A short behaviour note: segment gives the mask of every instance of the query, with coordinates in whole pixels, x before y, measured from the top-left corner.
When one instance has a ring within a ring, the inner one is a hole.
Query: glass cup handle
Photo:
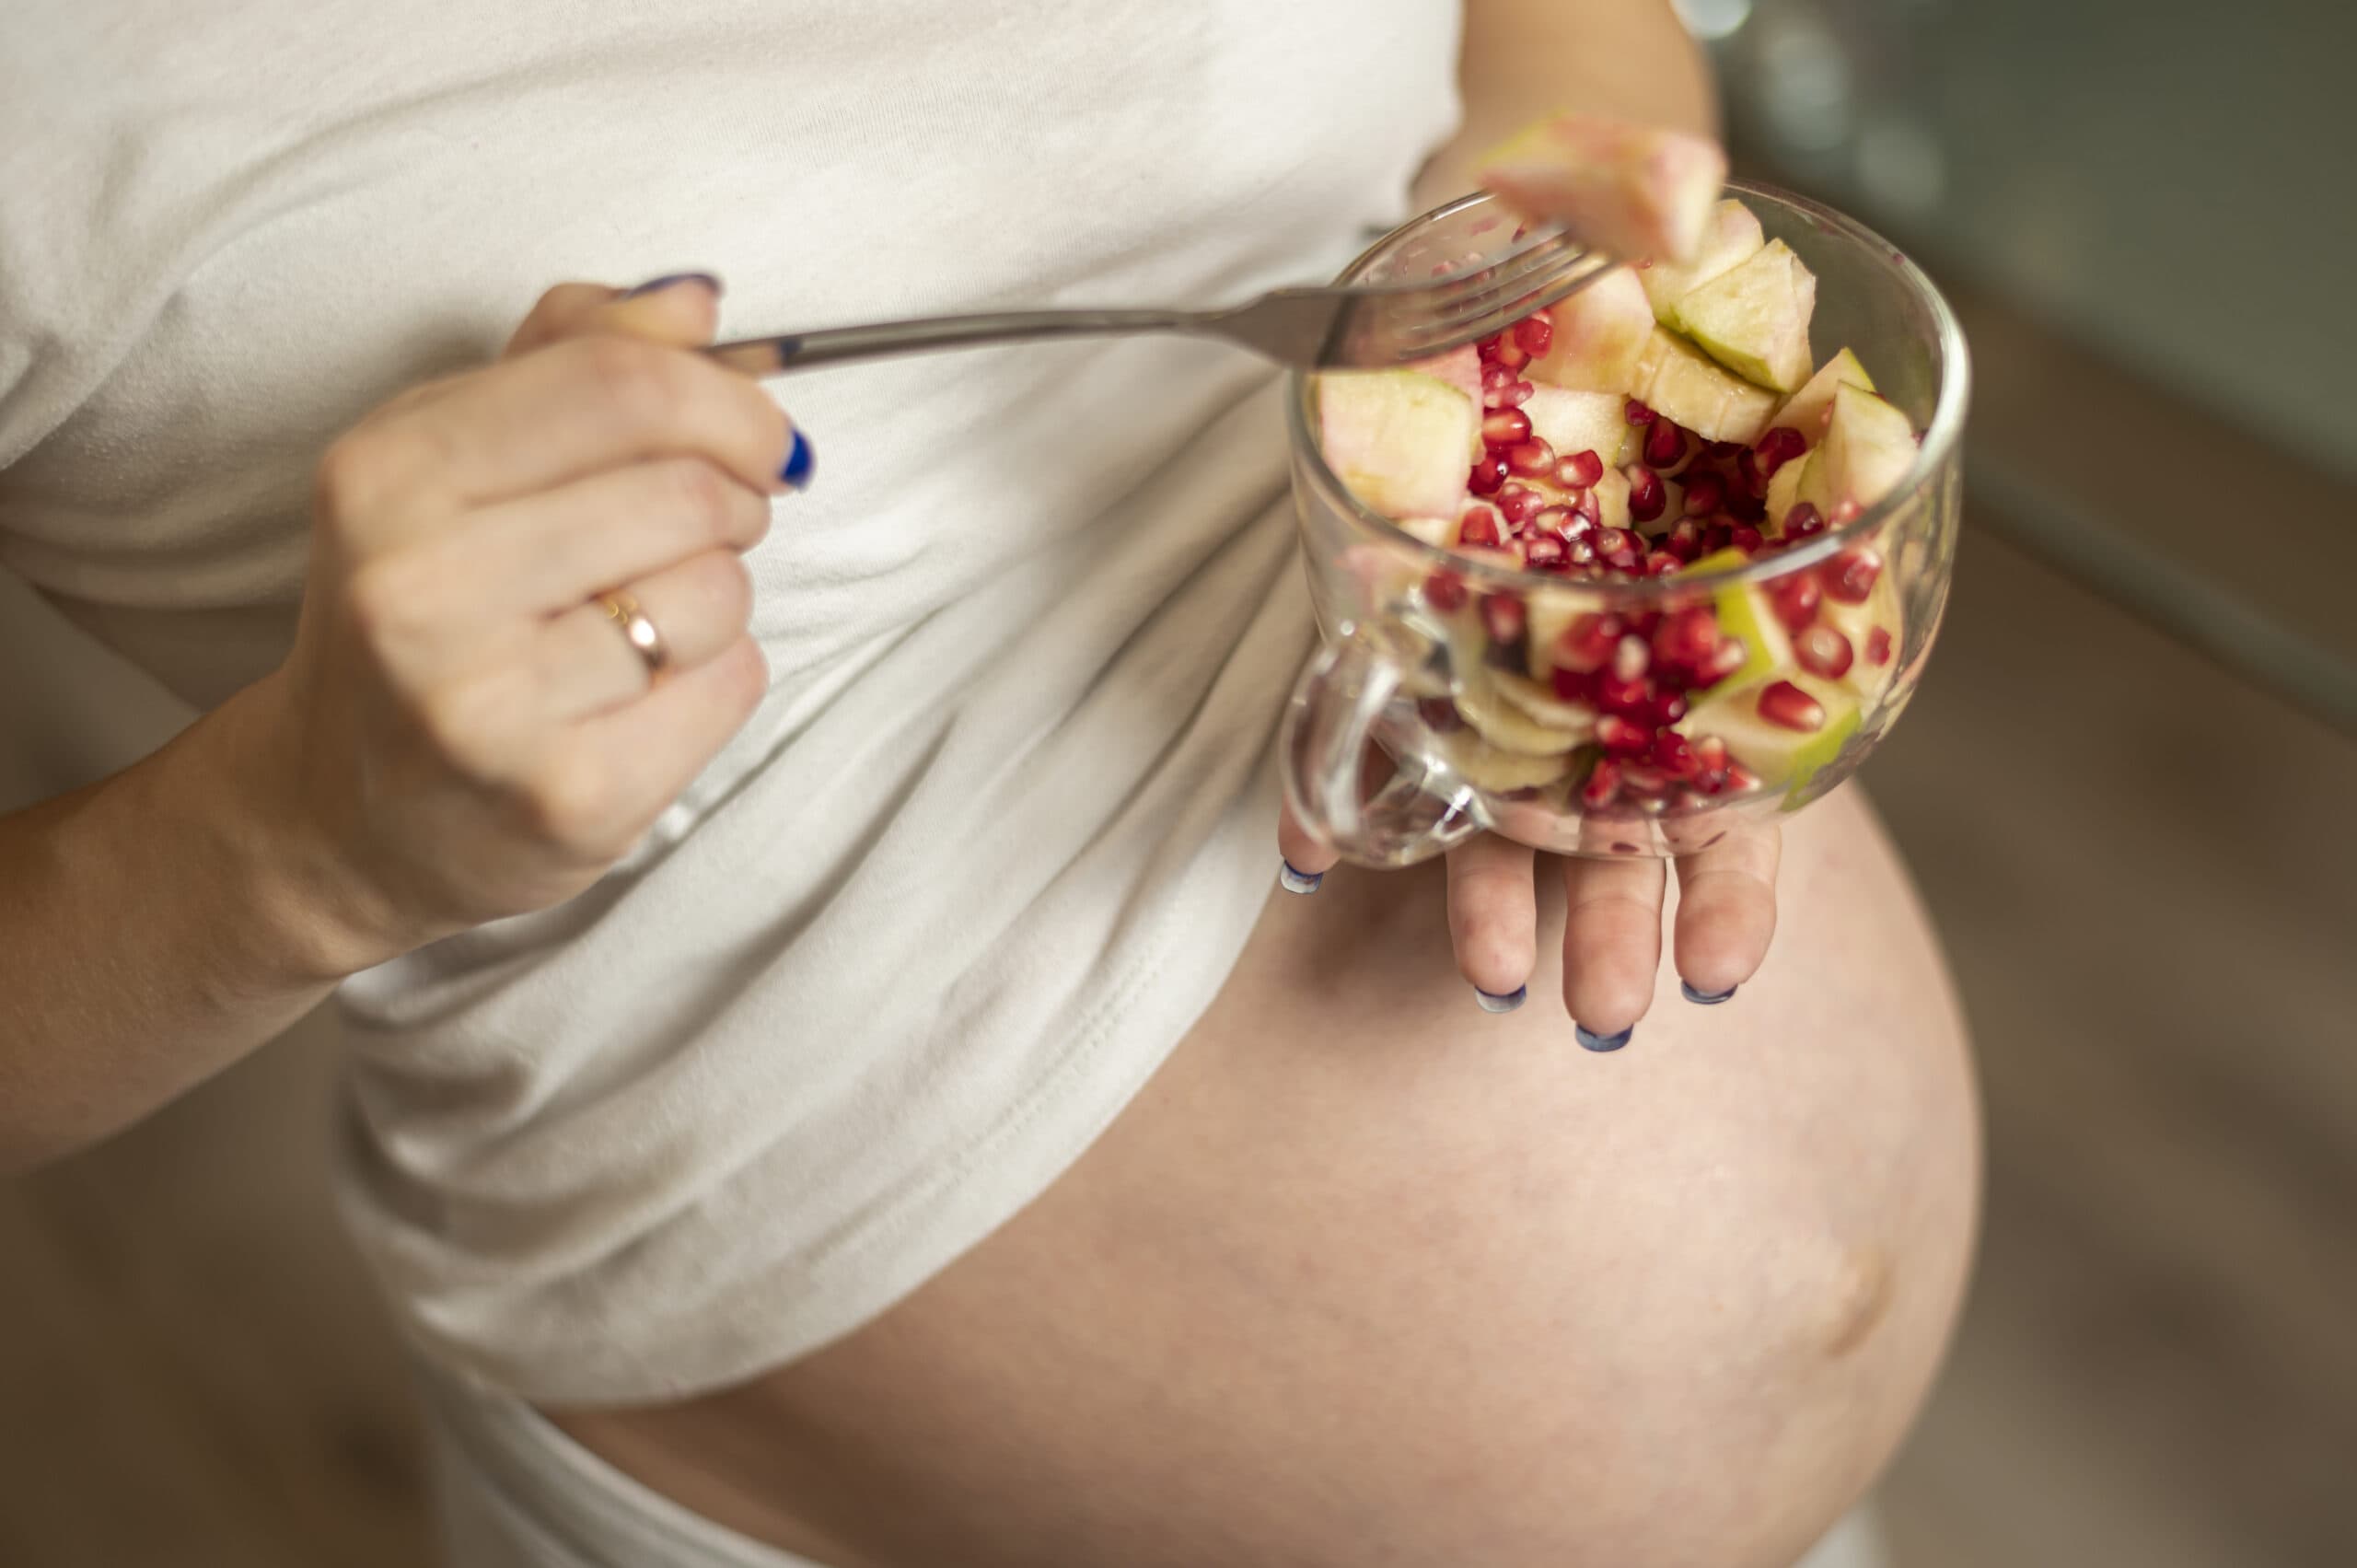
[[[1409,760],[1374,796],[1362,799],[1364,761],[1379,721],[1407,677],[1398,656],[1353,626],[1313,653],[1295,683],[1280,739],[1285,800],[1302,827],[1352,862],[1376,867],[1404,867],[1434,857],[1480,830],[1469,808],[1469,792],[1462,784]]]

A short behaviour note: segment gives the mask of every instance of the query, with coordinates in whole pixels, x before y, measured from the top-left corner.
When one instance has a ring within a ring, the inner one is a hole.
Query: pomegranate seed
[[[1527,415],[1516,407],[1492,410],[1484,418],[1481,424],[1481,436],[1486,446],[1505,447],[1528,439],[1531,428]]]
[[[1584,489],[1577,492],[1572,499],[1572,510],[1585,528],[1593,528],[1599,524],[1601,516],[1600,505],[1591,489]]]
[[[1591,701],[1592,693],[1589,677],[1576,670],[1559,666],[1550,672],[1550,682],[1558,699],[1567,703],[1585,704]]]
[[[1675,725],[1686,717],[1689,708],[1687,698],[1674,691],[1665,691],[1657,694],[1652,705],[1650,720],[1655,727],[1665,727]]]
[[[1736,479],[1741,490],[1755,497],[1764,497],[1767,487],[1767,478],[1760,469],[1752,451],[1747,447],[1739,453],[1736,465]]]
[[[1481,602],[1480,610],[1485,629],[1493,644],[1511,646],[1522,643],[1527,626],[1527,610],[1522,600],[1511,594],[1499,593],[1485,596]]]
[[[1863,509],[1854,499],[1846,498],[1835,505],[1829,520],[1829,526],[1839,527],[1845,525],[1861,516]]]
[[[1678,573],[1686,563],[1677,554],[1666,549],[1657,549],[1648,553],[1642,563],[1643,575],[1655,578],[1665,577]]]
[[[1484,394],[1501,390],[1517,378],[1514,372],[1495,363],[1495,345],[1498,339],[1485,340],[1483,357],[1485,362],[1481,378],[1481,385]]]
[[[1801,688],[1789,681],[1777,681],[1766,688],[1757,700],[1757,711],[1762,719],[1778,726],[1804,733],[1813,733],[1822,728],[1826,721],[1826,713],[1821,703]]]
[[[1467,507],[1461,516],[1457,541],[1460,546],[1498,546],[1504,542],[1500,515],[1494,507],[1482,505],[1473,505]]]
[[[1528,401],[1536,389],[1533,384],[1527,380],[1515,380],[1499,394],[1501,407],[1518,407]]]
[[[1686,479],[1683,498],[1683,512],[1689,516],[1706,516],[1719,509],[1724,501],[1725,490],[1724,480],[1716,472],[1705,471],[1691,474]]]
[[[1650,667],[1652,658],[1651,649],[1646,640],[1633,633],[1623,636],[1616,645],[1612,656],[1610,668],[1615,677],[1623,681],[1635,680],[1643,677]]]
[[[1771,476],[1787,462],[1800,456],[1805,449],[1806,440],[1797,429],[1780,425],[1763,435],[1753,449],[1757,467],[1763,478]]]
[[[1699,530],[1682,537],[1674,532],[1662,541],[1661,549],[1671,556],[1682,567],[1692,563],[1700,558],[1702,552],[1700,534]]]
[[[1794,639],[1794,651],[1797,661],[1806,671],[1829,679],[1839,679],[1851,669],[1854,656],[1851,642],[1841,632],[1829,625],[1819,624],[1808,627]]]
[[[1446,613],[1461,609],[1469,599],[1465,580],[1454,572],[1445,570],[1432,574],[1425,581],[1423,592],[1426,602],[1434,609]]]
[[[1620,616],[1606,612],[1582,614],[1574,618],[1559,637],[1553,650],[1558,666],[1585,674],[1600,669],[1613,654],[1625,630]]]
[[[1853,605],[1864,604],[1870,596],[1883,566],[1881,557],[1872,549],[1861,546],[1843,552],[1824,565],[1819,574],[1827,595],[1840,602]]]
[[[1574,531],[1567,539],[1567,561],[1573,565],[1583,567],[1592,566],[1596,559],[1594,546],[1590,540],[1579,531]]]
[[[1651,427],[1643,447],[1643,460],[1647,467],[1657,470],[1675,467],[1686,452],[1686,433],[1672,421],[1658,418]]]
[[[1697,669],[1710,662],[1716,655],[1723,639],[1715,610],[1706,606],[1691,606],[1666,613],[1654,634],[1653,650],[1655,657],[1665,664]]]
[[[1694,685],[1698,688],[1707,688],[1732,676],[1743,668],[1748,658],[1748,650],[1743,639],[1737,636],[1725,636],[1716,653],[1707,661],[1696,667]]]
[[[1687,780],[1697,777],[1701,771],[1701,763],[1692,742],[1686,737],[1673,730],[1665,729],[1654,738],[1652,755],[1654,764],[1674,780]]]
[[[1728,764],[1728,752],[1724,739],[1715,736],[1705,736],[1694,742],[1698,761],[1705,772],[1723,771]]]
[[[1865,642],[1864,656],[1868,664],[1878,668],[1889,664],[1893,651],[1891,635],[1886,628],[1875,627],[1869,633]]]
[[[1629,501],[1630,515],[1633,520],[1640,522],[1653,521],[1660,517],[1666,505],[1666,489],[1660,478],[1649,467],[1631,467],[1628,471],[1631,483]]]
[[[1732,540],[1732,527],[1724,523],[1715,523],[1705,528],[1702,538],[1704,553],[1714,553],[1728,547]]]
[[[1729,486],[1724,504],[1724,510],[1734,519],[1757,525],[1765,520],[1765,502],[1760,494],[1755,494],[1739,482]]]
[[[1521,484],[1506,483],[1495,494],[1495,504],[1508,523],[1518,528],[1544,506],[1544,497],[1538,492]]]
[[[1570,528],[1573,519],[1573,514],[1562,505],[1549,505],[1533,514],[1525,526],[1527,532],[1562,536]]]
[[[1419,716],[1427,726],[1435,731],[1445,733],[1462,728],[1463,721],[1451,701],[1444,697],[1429,697],[1419,700],[1416,705]]]
[[[1600,457],[1594,450],[1584,450],[1563,458],[1559,467],[1559,480],[1565,488],[1574,490],[1586,489],[1597,483],[1602,477],[1605,466]]]
[[[1786,514],[1782,523],[1782,532],[1788,538],[1806,538],[1824,530],[1826,525],[1822,515],[1813,503],[1802,501],[1795,504]]]
[[[1658,417],[1651,408],[1635,399],[1630,399],[1625,402],[1624,411],[1626,421],[1630,425],[1642,427],[1653,424]]]
[[[1478,341],[1478,354],[1484,363],[1493,360],[1498,347],[1506,334],[1502,331]],[[1444,275],[1450,264],[1444,262],[1435,265],[1433,275]]]
[[[1643,679],[1624,679],[1607,668],[1598,671],[1590,679],[1589,687],[1597,706],[1633,723],[1649,718],[1653,691]]]
[[[1645,763],[1632,761],[1623,764],[1621,776],[1624,793],[1655,798],[1665,796],[1672,786],[1672,780],[1660,769]]]
[[[1760,780],[1757,775],[1738,762],[1731,761],[1726,768],[1722,787],[1728,793],[1747,793],[1759,787]]]
[[[1515,444],[1505,449],[1504,455],[1510,467],[1516,474],[1527,477],[1550,473],[1555,465],[1556,456],[1551,447],[1542,439],[1534,437]],[[1520,410],[1506,411],[1519,414]]]
[[[1765,538],[1759,528],[1747,523],[1733,525],[1728,530],[1728,543],[1749,553],[1759,552]]]
[[[1595,533],[1595,546],[1598,558],[1606,563],[1620,571],[1634,571],[1643,556],[1638,536],[1630,530],[1618,528],[1599,528]]]
[[[1560,537],[1548,533],[1539,533],[1524,542],[1525,563],[1533,569],[1547,570],[1568,563],[1567,545]]]
[[[1551,344],[1554,331],[1550,317],[1543,310],[1516,323],[1513,329],[1515,341],[1533,358],[1543,356]]]
[[[1662,618],[1661,611],[1651,610],[1632,610],[1624,613],[1623,617],[1628,631],[1650,641],[1651,637],[1657,629]]]
[[[1625,758],[1641,755],[1651,749],[1652,735],[1643,727],[1615,713],[1606,713],[1598,717],[1594,737],[1609,755]]]
[[[1496,363],[1508,369],[1518,373],[1528,364],[1533,356],[1515,337],[1502,338],[1495,354]]]
[[[1618,798],[1621,783],[1620,765],[1607,756],[1598,760],[1579,791],[1583,806],[1590,810],[1598,810],[1609,806]]]
[[[1765,591],[1778,618],[1790,632],[1798,633],[1814,621],[1821,607],[1822,590],[1814,574],[1800,571],[1777,578],[1765,585]]]

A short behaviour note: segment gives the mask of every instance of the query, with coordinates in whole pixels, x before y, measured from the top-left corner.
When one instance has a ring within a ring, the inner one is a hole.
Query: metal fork
[[[850,361],[938,350],[1070,337],[1171,332],[1221,339],[1281,363],[1310,369],[1387,369],[1469,343],[1585,287],[1616,263],[1551,226],[1525,234],[1513,249],[1475,267],[1421,282],[1277,290],[1230,308],[1199,311],[1163,309],[1080,309],[987,313],[845,327],[719,343],[705,352],[729,366],[757,377]]]

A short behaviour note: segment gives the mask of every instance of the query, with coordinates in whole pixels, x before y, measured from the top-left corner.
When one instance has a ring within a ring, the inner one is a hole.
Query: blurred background
[[[1981,1264],[1949,1367],[1883,1492],[1897,1568],[2347,1568],[2357,1563],[2357,112],[2344,88],[2357,17],[2345,0],[1678,0],[1719,62],[1736,165],[1849,208],[1921,257],[1958,304],[1977,354],[1965,541],[1944,642],[1919,699],[1865,772],[1944,931],[1976,1030],[1989,1109],[1989,1195]],[[426,1561],[422,1470],[397,1352],[328,1211],[322,1179],[331,1040],[308,1027],[103,1149],[0,1189],[0,1564],[412,1565]],[[18,585],[0,579],[0,809],[136,757],[180,720],[166,698],[66,631]]]

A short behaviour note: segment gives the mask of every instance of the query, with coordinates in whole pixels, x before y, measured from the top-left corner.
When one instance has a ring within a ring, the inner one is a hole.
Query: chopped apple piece
[[[1508,751],[1492,745],[1469,728],[1434,737],[1442,758],[1466,783],[1490,793],[1504,793],[1552,784],[1567,775],[1574,767],[1575,750],[1550,756],[1532,756]]]
[[[1822,439],[1837,387],[1846,384],[1872,392],[1876,390],[1872,379],[1853,352],[1845,346],[1828,361],[1804,386],[1781,406],[1770,419],[1769,428],[1790,427],[1799,431],[1813,447]]]
[[[1422,372],[1406,370],[1327,373],[1319,377],[1318,389],[1324,456],[1344,485],[1367,506],[1389,517],[1456,516],[1466,498],[1469,448],[1479,441],[1478,404],[1456,388]]]
[[[1548,309],[1553,331],[1547,354],[1531,363],[1525,375],[1534,381],[1568,389],[1625,395],[1631,392],[1638,363],[1655,322],[1654,313],[1633,269],[1616,267]]]
[[[1404,368],[1431,376],[1464,392],[1478,411],[1482,403],[1482,367],[1478,349],[1469,343],[1448,353],[1408,364]]]
[[[1692,134],[1583,113],[1563,113],[1530,126],[1497,147],[1480,161],[1480,183],[1527,216],[1559,221],[1578,238],[1612,254],[1628,258],[1651,257],[1682,264],[1695,261],[1726,176],[1726,157],[1715,143]]]
[[[1578,391],[1541,384],[1535,387],[1530,398],[1521,406],[1535,436],[1546,441],[1560,457],[1571,457],[1582,451],[1595,451],[1608,470],[1620,463],[1631,437],[1625,414],[1626,399],[1622,392]]]
[[[1889,684],[1896,670],[1900,627],[1894,578],[1886,571],[1864,604],[1852,605],[1827,597],[1820,609],[1819,620],[1842,634],[1851,646],[1853,660],[1840,682],[1857,694],[1869,706]]]
[[[1493,748],[1520,756],[1550,757],[1573,749],[1586,739],[1594,725],[1594,714],[1586,714],[1585,726],[1559,726],[1542,722],[1500,694],[1492,672],[1476,663],[1462,673],[1452,692],[1458,714]]]
[[[1693,739],[1713,735],[1724,742],[1731,757],[1759,776],[1764,785],[1797,790],[1835,758],[1862,722],[1859,697],[1845,688],[1795,672],[1765,683],[1731,690],[1721,688],[1698,703],[1677,727]]]
[[[1620,468],[1608,468],[1593,488],[1598,509],[1597,528],[1627,529],[1631,527],[1631,487],[1627,473]]]
[[[1844,384],[1837,387],[1823,442],[1809,459],[1797,498],[1814,503],[1830,521],[1842,503],[1852,503],[1861,509],[1871,507],[1898,486],[1911,469],[1918,454],[1913,429],[1903,412],[1875,394]]]
[[[1741,640],[1745,662],[1709,689],[1708,694],[1723,693],[1749,686],[1794,668],[1790,637],[1762,587],[1755,583],[1724,585],[1713,593],[1721,636]],[[1703,556],[1683,570],[1695,573],[1723,570],[1747,563],[1751,557],[1739,549],[1729,548]],[[1707,694],[1697,693],[1698,703]]]
[[[1660,259],[1639,263],[1639,277],[1655,316],[1662,317],[1678,297],[1743,263],[1764,247],[1765,239],[1759,219],[1739,201],[1729,197],[1715,203],[1693,261],[1683,265]]]
[[[1596,710],[1585,704],[1564,702],[1555,694],[1550,685],[1509,670],[1494,669],[1489,672],[1498,696],[1535,721],[1557,730],[1576,734],[1584,740],[1594,731]]]
[[[1808,379],[1811,361],[1807,331],[1817,290],[1815,276],[1781,239],[1770,243],[1746,261],[1674,301],[1666,323],[1686,333],[1709,354],[1754,384],[1790,393]]]
[[[1708,440],[1728,440],[1748,445],[1759,437],[1776,401],[1774,394],[1729,373],[1689,342],[1657,326],[1648,340],[1633,395],[1660,413]]]
[[[1783,520],[1798,499],[1807,466],[1816,460],[1812,452],[1800,459],[1786,460],[1771,478],[1766,497],[1763,532],[1770,538],[1782,537]]]

